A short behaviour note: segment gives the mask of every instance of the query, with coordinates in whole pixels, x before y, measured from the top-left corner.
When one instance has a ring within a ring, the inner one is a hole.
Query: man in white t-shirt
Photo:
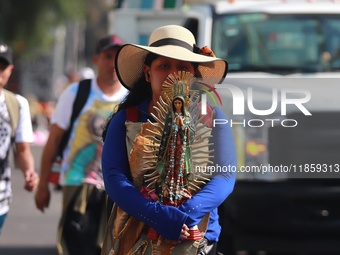
[[[11,183],[11,171],[8,157],[13,143],[15,144],[16,154],[16,158],[18,165],[22,171],[24,176],[25,184],[24,188],[29,191],[35,190],[37,186],[39,178],[34,168],[34,161],[30,147],[30,145],[33,141],[33,134],[28,101],[23,97],[4,89],[10,77],[14,67],[12,63],[12,52],[8,45],[0,42],[0,234],[4,222],[8,213],[12,196]]]
[[[115,35],[110,35],[99,40],[96,46],[96,53],[93,57],[93,61],[97,68],[97,77],[91,80],[91,88],[86,102],[79,115],[74,122],[70,137],[63,152],[63,158],[59,182],[63,187],[63,216],[59,224],[58,239],[58,253],[71,255],[76,254],[100,254],[100,249],[94,247],[93,240],[100,246],[102,239],[102,232],[96,235],[92,232],[101,232],[102,229],[89,230],[99,224],[94,217],[89,218],[86,226],[79,222],[71,223],[79,229],[73,229],[69,225],[67,232],[65,225],[72,213],[68,209],[68,205],[76,200],[86,205],[88,210],[94,209],[89,207],[98,206],[97,201],[88,201],[78,197],[79,193],[85,192],[89,198],[94,187],[104,190],[103,179],[101,169],[101,163],[102,141],[101,136],[103,128],[114,107],[122,101],[127,94],[127,90],[120,84],[115,71],[115,56],[123,43],[122,39]],[[40,180],[35,199],[37,208],[43,212],[48,207],[50,199],[50,193],[48,182],[51,171],[52,163],[57,154],[58,147],[62,137],[70,125],[72,110],[79,84],[78,82],[69,85],[60,96],[51,119],[51,125],[49,137],[42,154]],[[79,191],[79,187],[84,187],[84,183],[94,186],[86,186],[86,190]]]

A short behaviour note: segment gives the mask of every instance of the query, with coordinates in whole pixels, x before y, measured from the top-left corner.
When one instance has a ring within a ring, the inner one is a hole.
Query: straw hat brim
[[[212,86],[223,81],[227,73],[228,67],[228,62],[222,59],[204,55],[195,53],[182,47],[174,45],[168,45],[157,47],[144,46],[133,44],[124,44],[117,53],[115,64],[117,75],[122,85],[131,90],[137,81],[142,77],[144,60],[148,53],[153,53],[162,56],[178,60],[198,63],[198,70],[201,77],[196,77],[205,79],[206,83]]]

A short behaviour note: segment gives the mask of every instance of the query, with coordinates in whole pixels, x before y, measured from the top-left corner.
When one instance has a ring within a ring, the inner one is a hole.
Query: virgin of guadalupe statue
[[[161,140],[160,150],[158,156],[159,162],[156,168],[161,174],[160,183],[158,183],[158,190],[160,202],[167,205],[178,206],[182,204],[191,197],[190,191],[188,189],[188,177],[190,173],[191,166],[190,157],[190,145],[195,135],[195,128],[192,122],[192,118],[186,108],[184,97],[182,96],[175,96],[168,114],[165,119],[165,122],[163,136]]]
[[[191,146],[193,145],[196,133],[196,128],[189,110],[189,106],[193,104],[190,92],[190,82],[186,82],[193,77],[186,73],[179,73],[178,75],[170,76],[163,86],[163,92],[162,97],[166,106],[165,115],[163,118],[158,113],[158,119],[163,119],[163,131],[159,143],[156,167],[159,177],[155,183],[153,189],[158,198],[159,202],[165,205],[178,207],[191,198],[193,194],[189,187],[193,174]],[[189,231],[190,235],[187,240],[200,240],[202,237],[198,229],[195,227]],[[151,228],[147,236],[154,240],[158,238],[156,234]]]

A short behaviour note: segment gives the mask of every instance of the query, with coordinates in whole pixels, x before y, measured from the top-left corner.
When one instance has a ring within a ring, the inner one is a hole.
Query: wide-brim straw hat
[[[227,61],[222,59],[201,54],[196,44],[193,34],[186,28],[176,25],[167,25],[154,30],[150,37],[148,46],[144,46],[135,44],[124,44],[117,53],[115,64],[117,75],[120,81],[127,89],[131,90],[135,84],[137,80],[139,80],[143,74],[143,66],[145,58],[149,52],[162,56],[178,60],[198,63],[198,70],[201,78],[206,79],[207,84],[212,85],[222,82],[227,73],[228,67]]]

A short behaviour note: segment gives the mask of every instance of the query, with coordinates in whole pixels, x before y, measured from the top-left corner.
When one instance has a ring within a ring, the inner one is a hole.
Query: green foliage
[[[85,0],[0,0],[0,40],[5,42],[12,46],[13,50],[17,53],[30,52],[33,48],[45,49],[52,44],[53,30],[57,25],[71,20],[80,19],[84,19],[86,13],[87,1]]]

